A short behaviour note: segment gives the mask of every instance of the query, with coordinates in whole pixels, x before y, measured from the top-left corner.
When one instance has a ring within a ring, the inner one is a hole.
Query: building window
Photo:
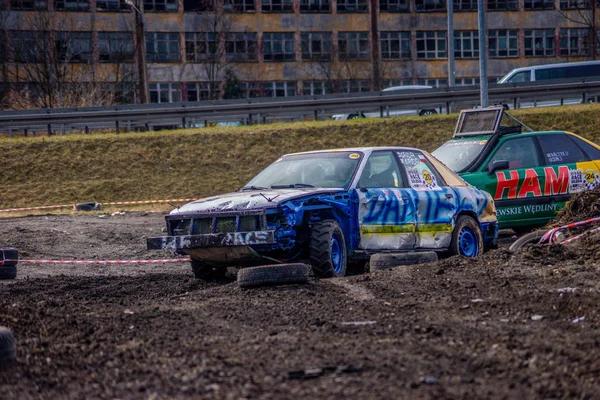
[[[475,85],[479,85],[480,81],[480,79],[478,78],[456,78],[455,81],[455,86],[464,86]]]
[[[301,33],[301,42],[302,60],[330,60],[332,57],[332,33],[328,32],[310,32],[308,33]]]
[[[447,58],[446,41],[446,31],[417,31],[416,46],[417,44],[417,58],[423,59],[432,58]]]
[[[294,33],[264,33],[263,38],[263,51],[264,61],[295,61],[294,42]]]
[[[126,0],[96,0],[96,10],[99,11],[115,12],[122,11],[128,11],[133,8],[124,1]]]
[[[367,0],[337,0],[337,12],[342,13],[360,13],[368,11],[368,5]]]
[[[14,62],[27,63],[39,61],[44,55],[40,53],[42,49],[47,50],[49,49],[49,44],[46,44],[48,36],[39,32],[25,31],[13,31],[11,34],[11,38],[14,55]]]
[[[488,10],[491,11],[514,11],[518,10],[518,0],[488,0]]]
[[[240,82],[239,86],[242,92],[242,97],[245,98],[252,98],[261,97],[261,92],[260,83],[258,82]]]
[[[455,45],[455,49],[454,53],[456,59],[471,58],[479,58],[479,35],[478,31],[455,31],[454,34]]]
[[[257,61],[257,33],[241,32],[232,32],[227,34],[226,39],[226,49],[227,59],[231,61]]]
[[[587,28],[561,28],[560,33],[560,56],[587,56],[590,48],[590,30]]]
[[[536,30],[524,30],[524,51],[526,57],[549,56],[555,56],[555,38],[553,29],[540,29]]]
[[[366,92],[371,91],[370,80],[343,80],[338,82],[339,88],[339,93],[349,93]]]
[[[518,30],[488,30],[488,37],[489,57],[518,57]]]
[[[477,11],[478,9],[478,4],[477,0],[453,0],[453,11],[456,12],[464,12]]]
[[[223,0],[223,9],[228,12],[236,12],[240,13],[245,12],[255,12],[255,4],[254,0]]]
[[[155,12],[160,12],[164,11],[169,12],[177,12],[177,0],[144,0],[144,11]]]
[[[410,12],[410,2],[407,0],[380,0],[379,2],[380,12]]]
[[[265,92],[265,97],[289,97],[296,96],[296,81],[277,81],[275,82],[265,82],[264,86]]]
[[[524,10],[542,10],[553,9],[555,8],[554,1],[555,0],[524,0]]]
[[[431,79],[421,79],[417,81],[418,86],[419,85],[425,85],[435,87],[443,87],[447,86],[447,79],[443,78],[433,78]]]
[[[133,37],[132,33],[126,32],[98,32],[98,42],[100,62],[133,62]]]
[[[446,10],[446,5],[445,0],[415,0],[415,6],[417,12],[440,11]]]
[[[55,9],[58,11],[65,11],[82,12],[89,11],[90,7],[89,0],[55,0]]]
[[[380,39],[381,55],[382,59],[411,59],[410,38],[410,32],[380,32]]]
[[[385,88],[394,87],[412,85],[412,81],[409,79],[401,80],[403,79],[387,79],[383,80],[382,85]]]
[[[191,62],[202,62],[213,58],[217,52],[218,42],[217,34],[210,32],[186,32],[185,35],[186,61]]]
[[[146,60],[149,62],[172,62],[180,60],[179,37],[179,33],[146,33]]]
[[[300,0],[300,13],[329,13],[331,6],[330,0]]]
[[[293,12],[293,0],[262,0],[262,12],[269,12],[282,13]]]
[[[340,32],[338,35],[338,50],[340,59],[345,60],[365,60],[369,59],[369,46],[368,33],[364,32]]]
[[[333,93],[331,82],[325,81],[303,81],[303,95],[324,95]]]
[[[181,102],[181,87],[180,83],[151,83],[149,85],[150,103],[164,103]]]
[[[18,11],[48,10],[47,0],[10,0],[10,4],[11,10]]]
[[[58,59],[62,61],[73,62],[88,62],[92,59],[91,32],[57,32],[55,39],[55,48]]]
[[[187,96],[187,100],[196,102],[210,99],[210,83],[206,82],[198,82],[194,83],[186,83]]]
[[[590,9],[591,7],[591,1],[594,1],[592,0],[560,0],[560,9]]]

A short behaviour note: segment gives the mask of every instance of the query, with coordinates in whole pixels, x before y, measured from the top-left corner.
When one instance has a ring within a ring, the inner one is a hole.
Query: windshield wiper
[[[268,190],[268,188],[267,187],[255,186],[245,186],[241,188],[240,191],[251,190]]]
[[[275,189],[294,188],[314,188],[315,186],[310,184],[300,183],[294,183],[296,184],[280,185],[273,185],[272,184],[271,189]]]

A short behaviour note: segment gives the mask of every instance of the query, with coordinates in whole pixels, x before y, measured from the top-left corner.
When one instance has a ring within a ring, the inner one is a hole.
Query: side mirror
[[[495,171],[502,170],[506,170],[510,168],[509,161],[505,160],[497,160],[492,163],[488,164],[488,170],[490,174],[494,173]]]

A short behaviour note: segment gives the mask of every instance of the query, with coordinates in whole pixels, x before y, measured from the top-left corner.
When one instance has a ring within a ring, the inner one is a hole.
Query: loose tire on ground
[[[395,253],[380,253],[372,255],[369,262],[370,267],[370,271],[390,269],[399,266],[412,265],[438,261],[438,254],[432,251],[430,252],[417,252]]]
[[[476,257],[482,254],[484,250],[483,245],[483,238],[477,221],[473,218],[467,215],[461,215],[457,218],[449,249],[449,253],[452,255],[460,255],[468,257]]]
[[[191,260],[191,265],[194,276],[198,279],[203,280],[207,280],[224,278],[227,271],[227,267],[214,267],[204,262],[192,259]]]
[[[15,279],[17,275],[17,267],[15,266],[0,266],[0,280],[13,279]]]
[[[0,367],[3,367],[11,362],[16,361],[16,341],[12,333],[8,328],[0,326]]]
[[[307,264],[297,263],[292,264],[279,264],[245,268],[240,269],[237,274],[237,280],[240,287],[245,288],[269,285],[298,284],[307,283],[310,267]]]
[[[516,253],[517,252],[528,245],[538,244],[536,243],[550,230],[546,229],[541,229],[543,230],[538,230],[527,234],[520,237],[509,247],[508,251],[512,253]]]
[[[345,240],[343,232],[337,222],[333,220],[324,220],[314,224],[311,232],[310,253],[310,258],[313,271],[316,276],[320,278],[338,277],[345,276],[347,265],[347,252]]]

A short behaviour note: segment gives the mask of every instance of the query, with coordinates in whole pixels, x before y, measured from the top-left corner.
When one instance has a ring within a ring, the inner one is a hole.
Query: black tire
[[[15,279],[17,275],[17,267],[13,265],[14,266],[0,266],[0,280]]]
[[[467,215],[460,215],[457,219],[452,235],[449,251],[450,255],[461,255],[469,257],[476,257],[482,254],[484,250],[483,243],[483,239],[479,225],[475,219]],[[467,241],[465,237],[466,236],[473,239],[471,245],[466,245]]]
[[[419,116],[427,116],[434,115],[438,114],[436,110],[432,109],[424,109],[419,112]]]
[[[395,253],[380,253],[372,255],[369,263],[371,271],[388,269],[400,266],[412,265],[438,261],[438,254],[432,251],[430,252],[417,252]]]
[[[4,248],[0,249],[0,268],[3,266],[16,266],[18,263],[19,253],[18,255],[18,250],[13,248]]]
[[[240,269],[237,274],[237,280],[240,287],[245,288],[269,285],[296,284],[306,283],[308,281],[309,269],[308,265],[300,263],[294,263],[292,264],[279,264],[245,268]]]
[[[333,220],[324,220],[314,224],[311,231],[310,254],[311,265],[314,273],[317,277],[322,278],[338,277],[345,276],[347,265],[347,250],[344,235],[338,223]],[[332,243],[335,239],[339,246],[339,252],[332,252]],[[336,253],[339,257],[341,258],[337,258]]]
[[[549,231],[548,229],[536,230],[538,231],[531,232],[520,237],[514,242],[511,245],[508,250],[509,252],[513,253],[517,252],[528,245],[536,244],[542,237],[544,235]]]
[[[226,273],[227,269],[226,267],[214,267],[204,262],[192,259],[191,260],[191,265],[194,275],[197,279],[204,280],[208,280],[224,278]]]
[[[0,367],[3,367],[16,360],[16,341],[12,333],[8,328],[0,326]]]

